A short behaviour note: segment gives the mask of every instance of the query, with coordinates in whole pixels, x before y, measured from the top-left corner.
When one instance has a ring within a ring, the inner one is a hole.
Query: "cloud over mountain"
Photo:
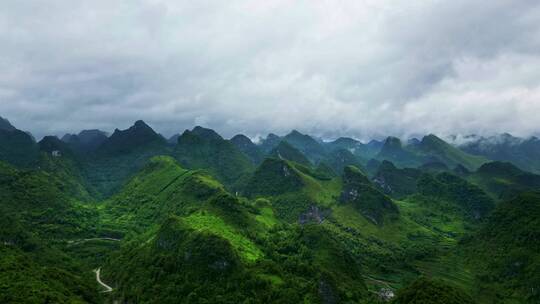
[[[524,136],[538,131],[536,114],[540,112],[540,4],[536,1],[439,1],[356,1],[198,1],[194,2],[97,0],[83,3],[64,0],[42,1],[6,0],[0,13],[0,114],[17,125],[24,125],[39,136],[97,128],[108,130],[127,127],[135,120],[143,119],[167,136],[195,125],[207,125],[228,136],[241,132],[252,136],[270,131],[281,133],[296,129],[322,136],[350,135],[364,137],[386,134],[403,135],[419,133],[470,133],[509,132]]]

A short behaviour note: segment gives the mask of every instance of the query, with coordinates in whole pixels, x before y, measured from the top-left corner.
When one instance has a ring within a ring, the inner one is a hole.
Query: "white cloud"
[[[540,8],[537,1],[388,1],[201,1],[191,2],[144,0],[44,1],[6,0],[0,13],[0,115],[9,118],[15,125],[38,134],[72,132],[85,128],[125,128],[137,119],[143,119],[168,136],[200,122],[228,136],[241,131],[251,136],[269,132],[284,133],[293,128],[323,136],[350,135],[360,137],[425,133],[491,133],[507,131],[523,136],[537,132],[535,114],[540,113]]]

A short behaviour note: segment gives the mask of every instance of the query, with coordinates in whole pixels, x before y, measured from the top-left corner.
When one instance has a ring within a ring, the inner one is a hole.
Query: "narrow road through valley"
[[[104,293],[106,293],[114,291],[113,290],[113,288],[112,288],[108,285],[101,281],[100,276],[100,272],[101,268],[99,268],[93,271],[96,273],[96,279],[99,284],[105,288],[105,290],[101,292]]]
[[[104,237],[100,238],[93,238],[74,240],[68,240],[67,243],[71,245],[77,244],[85,242],[98,240],[113,241],[118,242],[122,240],[120,239],[107,237]]]

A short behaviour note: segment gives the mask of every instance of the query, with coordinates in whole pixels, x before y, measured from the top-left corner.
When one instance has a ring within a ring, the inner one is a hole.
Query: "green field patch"
[[[274,213],[271,207],[264,207],[260,209],[260,214],[255,216],[255,219],[259,222],[265,225],[266,227],[270,228],[277,224],[278,222],[274,215]]]
[[[214,215],[202,212],[192,214],[184,219],[187,224],[192,228],[198,231],[211,233],[221,237],[229,241],[242,258],[248,262],[254,262],[261,258],[263,255],[262,251],[250,240],[225,223],[222,219]]]
[[[284,282],[282,278],[276,275],[268,274],[259,274],[258,277],[262,279],[270,282],[271,284],[276,286],[283,285]]]

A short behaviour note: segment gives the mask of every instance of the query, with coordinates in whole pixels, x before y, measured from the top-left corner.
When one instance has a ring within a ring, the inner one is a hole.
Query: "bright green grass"
[[[395,201],[400,211],[400,215],[398,219],[386,221],[384,225],[380,226],[375,225],[360,214],[351,205],[337,205],[332,208],[332,217],[342,225],[353,228],[360,233],[361,238],[375,238],[384,242],[379,245],[366,240],[364,247],[367,253],[383,256],[391,254],[394,247],[404,249],[412,245],[418,245],[436,250],[437,255],[418,260],[413,263],[415,270],[430,277],[435,277],[452,282],[458,286],[468,287],[472,286],[473,274],[459,261],[459,257],[446,254],[457,246],[457,239],[467,231],[464,222],[464,218],[457,213],[444,210],[445,206],[440,207],[424,204],[410,199],[404,201]],[[400,270],[394,273],[382,274],[368,266],[365,270],[365,280],[369,289],[374,291],[386,286],[396,290],[417,276],[412,272],[405,270]],[[330,230],[336,233],[344,233],[332,225],[328,225]],[[426,219],[426,221],[421,221],[417,219]]]
[[[239,233],[233,228],[225,223],[221,218],[214,215],[202,212],[197,212],[183,219],[192,228],[198,231],[208,232],[227,239],[244,260],[248,262],[254,262],[261,258],[263,255],[262,251],[251,241]]]
[[[267,228],[271,228],[277,224],[278,222],[271,207],[262,207],[260,210],[260,214],[255,216],[255,219],[259,222],[266,226]]]
[[[288,161],[291,168],[293,168],[300,177],[304,185],[303,189],[301,191],[305,196],[311,199],[319,205],[327,207],[334,203],[336,199],[339,195],[341,191],[341,178],[336,178],[329,180],[324,181],[317,179],[310,175],[303,172],[297,168],[293,162]]]
[[[396,201],[400,209],[402,217],[403,218],[413,222],[436,234],[440,234],[447,243],[455,244],[456,237],[462,235],[466,232],[466,228],[463,216],[455,209],[449,207],[441,202],[435,202],[432,204],[441,204],[438,206],[425,206],[410,199],[403,201]]]
[[[460,257],[453,254],[448,254],[446,255],[441,255],[434,259],[425,261],[417,261],[415,264],[416,268],[424,275],[430,277],[435,277],[452,283],[466,290],[471,290],[473,286],[474,274],[465,265],[463,257]]]
[[[258,274],[258,278],[259,276],[261,279],[269,281],[272,285],[277,286],[282,285],[284,282],[282,278],[276,275],[266,274]]]
[[[349,227],[353,227],[359,231],[364,235],[377,237],[386,241],[395,242],[406,241],[409,234],[419,234],[429,236],[434,236],[435,234],[429,229],[418,224],[406,217],[401,216],[398,220],[386,221],[382,227],[377,226],[356,211],[351,205],[347,204],[348,205],[338,205],[333,208],[333,216],[341,223]],[[401,203],[397,205],[401,207]]]

